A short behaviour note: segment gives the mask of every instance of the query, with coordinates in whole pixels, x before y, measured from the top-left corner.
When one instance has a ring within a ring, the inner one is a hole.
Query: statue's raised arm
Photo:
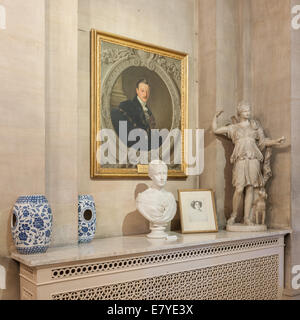
[[[217,123],[217,121],[218,117],[225,111],[222,109],[218,111],[217,111],[213,119],[212,124],[212,129],[215,134],[221,134],[226,135],[228,131],[228,128],[225,126],[218,128]]]

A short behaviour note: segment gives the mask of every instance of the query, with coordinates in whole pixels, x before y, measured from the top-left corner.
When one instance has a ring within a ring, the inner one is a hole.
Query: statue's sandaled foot
[[[228,219],[227,224],[228,225],[233,225],[235,222],[235,217],[232,217]]]
[[[248,219],[246,219],[245,222],[246,225],[251,226],[255,225],[253,222]]]

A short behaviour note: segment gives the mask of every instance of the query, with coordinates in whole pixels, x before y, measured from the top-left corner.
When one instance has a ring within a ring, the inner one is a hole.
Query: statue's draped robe
[[[234,187],[241,189],[247,186],[260,187],[264,187],[264,179],[261,170],[261,164],[264,159],[262,152],[265,148],[265,143],[267,139],[260,124],[255,120],[251,120],[249,126],[244,127],[238,123],[227,126],[225,135],[232,140],[235,146],[232,154],[230,160],[233,165],[233,173],[232,182]]]

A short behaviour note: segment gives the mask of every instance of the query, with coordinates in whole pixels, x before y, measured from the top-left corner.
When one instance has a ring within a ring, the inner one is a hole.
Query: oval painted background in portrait
[[[156,72],[152,71],[145,67],[139,67],[131,66],[123,71],[117,79],[113,87],[111,95],[110,104],[111,108],[119,106],[122,101],[131,100],[136,96],[136,83],[141,79],[146,78],[150,85],[150,96],[147,104],[154,116],[156,123],[156,129],[166,129],[171,130],[172,126],[173,112],[171,95],[165,83]]]

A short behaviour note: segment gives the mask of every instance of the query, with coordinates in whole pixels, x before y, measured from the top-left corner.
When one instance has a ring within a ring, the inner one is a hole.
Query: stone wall
[[[0,191],[1,195],[0,204],[0,264],[7,269],[7,290],[0,290],[0,299],[12,299],[19,297],[18,286],[18,265],[8,258],[10,250],[13,245],[10,230],[10,220],[12,208],[16,200],[20,195],[37,194],[45,194],[45,6],[44,1],[36,0],[1,0],[0,2],[6,9],[6,29],[0,31],[0,41],[1,45],[0,56],[0,138]]]
[[[291,31],[291,107],[290,111],[291,115],[291,173],[292,171],[291,180],[291,211],[290,224],[293,230],[292,236],[288,237],[286,256],[286,268],[285,272],[286,286],[285,294],[292,295],[300,294],[300,289],[293,288],[293,278],[297,275],[292,272],[293,266],[300,266],[300,255],[299,251],[300,243],[300,174],[299,176],[300,168],[300,65],[299,61],[300,51],[300,29],[296,30],[292,28]],[[299,1],[291,0],[291,12],[294,5],[299,5]],[[295,16],[293,13],[291,19]]]
[[[77,0],[48,0],[46,10],[46,71],[46,122],[45,126],[46,134],[46,193],[53,212],[53,226],[52,245],[59,245],[77,242],[77,204],[78,200],[77,183],[77,142],[78,138],[77,125],[78,112],[77,105],[77,28],[78,28],[77,17],[78,5]]]
[[[251,47],[252,95],[253,113],[260,121],[265,130],[265,134],[274,139],[284,136],[288,139],[285,147],[273,148],[272,165],[273,177],[269,186],[269,196],[268,200],[271,206],[270,210],[268,211],[267,222],[270,227],[288,227],[290,224],[290,206],[291,192],[290,183],[291,155],[289,146],[291,142],[290,134],[291,122],[291,66],[290,62],[291,48],[290,34],[291,30],[290,23],[290,7],[289,0],[278,1],[274,0],[255,0],[251,2],[252,28]]]

